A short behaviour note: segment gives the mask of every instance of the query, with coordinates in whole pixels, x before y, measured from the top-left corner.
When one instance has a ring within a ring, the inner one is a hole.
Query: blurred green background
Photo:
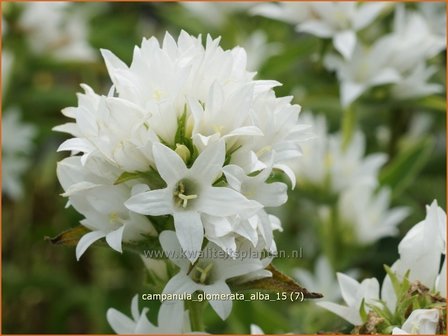
[[[315,60],[325,47],[325,42],[311,35],[297,34],[291,25],[257,16],[250,16],[243,10],[229,11],[224,22],[214,25],[201,20],[178,3],[79,3],[72,5],[83,13],[89,26],[88,41],[98,56],[96,61],[60,61],[48,55],[37,55],[31,51],[26,38],[27,32],[20,27],[19,20],[23,6],[15,3],[2,3],[3,21],[7,23],[7,30],[3,35],[3,48],[13,53],[13,63],[8,84],[3,91],[3,112],[14,105],[22,112],[23,121],[37,127],[30,167],[23,179],[25,193],[23,199],[15,201],[2,196],[2,291],[3,333],[112,333],[106,321],[106,311],[111,306],[129,315],[131,298],[137,293],[145,293],[144,272],[140,258],[128,252],[122,255],[108,248],[91,248],[77,263],[74,248],[54,246],[44,239],[76,225],[82,217],[71,208],[66,208],[55,173],[56,163],[66,155],[55,151],[66,137],[50,129],[67,121],[59,111],[64,107],[76,105],[76,92],[80,91],[79,83],[87,83],[97,92],[106,93],[110,84],[105,67],[99,55],[99,48],[109,49],[129,64],[134,46],[139,44],[143,36],[163,36],[166,30],[176,37],[182,28],[193,35],[210,33],[213,37],[222,36],[221,46],[228,49],[245,42],[253,31],[264,31],[268,42],[277,44],[282,50],[260,65],[257,78],[278,80],[284,85],[275,89],[278,96],[295,94],[294,101],[308,111],[326,116],[332,131],[340,128],[341,109],[338,94],[338,81]],[[358,119],[368,140],[368,152],[384,151],[392,154],[391,160],[400,153],[399,139],[407,132],[412,117],[419,112],[429,115],[433,121],[429,134],[433,135],[434,144],[428,157],[400,194],[393,198],[392,204],[412,207],[412,213],[400,226],[400,236],[383,239],[350,259],[350,268],[359,268],[361,277],[384,276],[383,264],[391,264],[397,257],[397,243],[411,226],[424,218],[424,206],[436,198],[444,208],[446,179],[445,130],[445,97],[439,96],[403,103],[397,113],[393,114],[394,104],[384,99],[361,98]],[[340,319],[309,302],[291,303],[235,302],[233,312],[224,323],[208,308],[206,315],[207,331],[213,333],[248,333],[250,323],[256,323],[267,333],[290,332],[314,333],[321,330],[344,331],[348,326]],[[299,200],[305,196],[295,189],[280,215],[283,219],[284,233],[276,233],[277,245],[288,250],[301,247],[301,242],[308,239],[316,244],[313,251],[304,246],[303,259],[279,259],[273,263],[286,274],[298,267],[312,269],[319,246],[312,223],[314,210]],[[383,145],[377,141],[377,129],[381,126],[390,129],[397,143]],[[445,83],[445,57],[434,60],[441,69],[436,75],[436,81]],[[145,302],[155,313],[158,304]],[[157,314],[149,313],[150,320],[155,321]],[[383,24],[390,24],[390,18],[386,17]],[[304,195],[312,200],[315,195]]]

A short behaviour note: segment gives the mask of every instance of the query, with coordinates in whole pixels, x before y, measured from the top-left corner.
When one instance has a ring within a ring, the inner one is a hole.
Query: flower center
[[[210,263],[205,266],[206,267],[201,267],[198,265],[194,267],[192,274],[192,280],[198,283],[203,284],[209,284],[210,280],[211,271],[213,267],[213,263],[210,262]]]
[[[192,203],[191,201],[197,199],[198,195],[194,193],[194,187],[191,182],[187,180],[183,180],[178,183],[176,188],[175,189],[173,194],[174,196],[174,202],[178,207],[187,208],[189,202]]]

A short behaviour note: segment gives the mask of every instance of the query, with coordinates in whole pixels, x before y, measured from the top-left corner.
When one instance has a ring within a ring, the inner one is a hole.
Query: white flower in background
[[[428,26],[429,30],[435,39],[440,39],[444,41],[446,40],[446,2],[419,2],[418,7],[419,11],[424,18]]]
[[[360,313],[360,308],[363,301],[367,312],[371,309],[366,304],[378,305],[379,295],[379,284],[376,278],[365,279],[360,283],[348,276],[342,273],[337,273],[337,277],[341,293],[346,305],[347,306],[340,305],[332,302],[322,301],[317,302],[316,304],[334,313],[354,325],[358,325],[362,324],[362,319]]]
[[[231,292],[226,280],[264,269],[262,261],[254,257],[249,252],[244,258],[240,258],[235,260],[227,256],[226,253],[213,243],[208,243],[204,250],[200,253],[194,253],[200,257],[191,269],[188,254],[183,252],[175,232],[171,231],[165,231],[160,234],[160,241],[165,253],[173,263],[177,265],[180,269],[179,273],[169,280],[164,289],[163,293],[181,294],[186,293],[193,293],[197,291],[201,291],[209,295],[230,295]],[[223,320],[227,318],[231,311],[232,305],[232,301],[227,299],[212,299],[208,301],[212,307]]]
[[[192,2],[187,1],[179,3],[183,6],[188,10],[195,16],[199,18],[207,24],[213,27],[217,28],[221,27],[228,22],[230,17],[236,13],[242,12],[247,9],[253,6],[255,4],[252,2],[230,2],[222,3],[210,1],[198,1]]]
[[[370,46],[365,46],[358,43],[354,49],[353,56],[349,60],[330,54],[325,56],[325,66],[332,71],[336,71],[340,86],[341,105],[347,107],[370,88],[380,85],[392,84],[392,94],[399,99],[416,98],[427,95],[440,92],[441,86],[427,82],[434,73],[434,68],[426,66],[426,61],[439,53],[446,48],[445,38],[432,32],[429,21],[420,13],[416,11],[406,11],[404,4],[397,4],[394,19],[394,28],[392,32],[381,37]],[[437,6],[437,3],[428,3],[427,6]]]
[[[255,70],[262,66],[269,58],[280,53],[282,49],[280,43],[276,42],[269,42],[266,34],[261,30],[256,30],[248,36],[241,41],[241,46],[246,50],[247,56],[247,66],[249,70]]]
[[[311,15],[311,4],[306,2],[289,2],[267,3],[263,2],[258,4],[249,10],[250,14],[264,16],[273,19],[296,25],[306,21]]]
[[[16,109],[10,109],[2,113],[2,193],[15,200],[19,200],[24,194],[22,182],[22,176],[30,165],[30,155],[33,148],[33,139],[37,132],[36,128],[32,125],[24,123],[20,120],[21,116],[20,112]]]
[[[123,204],[131,195],[131,187],[125,184],[113,185],[119,174],[117,169],[101,160],[90,160],[86,165],[82,165],[80,156],[73,156],[65,159],[58,163],[57,170],[57,175],[60,182],[65,191],[63,195],[69,197],[69,204],[85,217],[81,224],[91,230],[80,239],[76,248],[76,256],[78,260],[90,245],[104,237],[109,246],[118,252],[122,252],[122,242],[143,240],[146,235],[156,235],[156,231],[149,220],[144,216],[131,212]],[[134,192],[139,189],[135,187]]]
[[[333,193],[339,193],[353,186],[362,185],[377,186],[378,182],[377,178],[380,167],[385,163],[387,156],[382,153],[376,153],[365,156],[365,136],[359,131],[355,132],[350,143],[343,150],[341,134],[328,134],[325,118],[323,116],[315,117],[308,113],[302,116],[303,122],[312,125],[315,138],[306,143],[301,146],[303,150],[303,156],[295,169],[299,185],[310,185],[326,189],[327,187]]]
[[[443,85],[434,83],[428,83],[428,80],[437,72],[437,68],[433,66],[426,67],[425,63],[419,63],[408,75],[401,80],[395,83],[392,87],[391,92],[393,96],[399,99],[417,98],[434,94],[443,92]]]
[[[63,60],[71,60],[90,61],[95,60],[96,54],[92,48],[88,43],[88,29],[85,14],[80,11],[73,4],[62,2],[30,2],[23,4],[23,11],[20,16],[19,21],[19,25],[26,33],[28,41],[33,52],[37,54],[49,54],[58,59]]]
[[[208,36],[204,48],[200,35],[197,39],[181,31],[177,42],[167,33],[161,46],[156,38],[144,39],[141,46],[135,48],[132,62],[129,67],[109,51],[101,50],[113,84],[107,96],[96,94],[88,85],[82,85],[86,93],[78,94],[78,106],[64,109],[62,114],[74,120],[54,129],[71,134],[73,138],[66,140],[58,150],[72,151],[72,155],[80,154],[79,164],[86,167],[91,160],[100,160],[116,172],[116,179],[124,173],[134,173],[160,175],[163,186],[153,187],[142,185],[134,188],[134,195],[126,203],[133,217],[137,213],[156,216],[172,215],[180,242],[185,251],[199,251],[204,236],[231,254],[236,250],[236,240],[243,236],[255,246],[261,241],[266,244],[260,248],[275,251],[275,245],[271,231],[281,228],[278,218],[267,214],[263,207],[279,206],[286,201],[285,185],[277,183],[270,184],[266,182],[272,170],[284,171],[295,185],[295,177],[291,168],[292,162],[301,155],[300,143],[309,138],[308,126],[298,123],[300,106],[291,104],[292,97],[276,97],[272,87],[280,85],[277,81],[252,80],[255,74],[246,70],[246,54],[243,48],[224,50],[219,47],[219,41]],[[265,194],[254,197],[245,195],[246,191],[227,182],[222,171],[229,164],[244,172],[238,176],[244,186],[253,176]],[[94,238],[110,234],[112,228],[100,227]],[[124,192],[115,202],[126,202]],[[143,178],[131,185],[146,183]],[[121,228],[117,223],[113,230]],[[117,180],[109,180],[112,185]]]
[[[354,51],[357,39],[357,32],[365,28],[371,24],[389,4],[385,2],[370,3],[342,2],[289,3],[270,4],[262,4],[252,10],[252,13],[266,16],[285,21],[290,23],[297,24],[296,29],[300,32],[306,32],[322,38],[331,38],[335,49],[341,53],[345,59],[350,59]]]
[[[164,302],[160,307],[158,315],[158,327],[152,324],[147,317],[149,309],[145,308],[140,312],[138,308],[138,295],[135,295],[131,304],[131,311],[132,319],[113,308],[109,308],[107,312],[107,319],[112,329],[118,334],[175,334],[190,333],[191,331],[188,311],[184,311],[184,306],[183,302]]]
[[[338,202],[338,207],[339,223],[353,230],[357,241],[362,244],[368,244],[374,242],[383,237],[396,235],[398,232],[397,226],[409,213],[409,209],[405,207],[400,207],[389,209],[390,205],[390,190],[386,188],[382,188],[376,192],[373,187],[364,185],[365,186],[355,186],[343,192]]]
[[[441,259],[446,252],[446,214],[444,210],[438,206],[437,201],[434,200],[431,205],[426,207],[427,214],[425,219],[412,227],[399,244],[398,248],[400,255],[399,260],[395,263],[394,268],[398,275],[403,276],[410,269],[409,279],[412,281],[418,280],[430,289],[434,289],[437,277],[440,272],[440,265]]]
[[[401,78],[400,73],[390,64],[389,53],[393,41],[389,39],[378,39],[372,46],[368,47],[358,43],[354,49],[353,55],[350,60],[346,60],[339,56],[331,54],[325,55],[324,63],[327,69],[331,71],[336,71],[338,79],[340,83],[340,96],[342,106],[347,107],[369,89],[376,86],[398,82]]]
[[[250,334],[253,335],[264,335],[264,332],[258,325],[252,324],[250,326]]]
[[[225,217],[239,214],[248,216],[262,207],[259,203],[247,200],[242,194],[225,187],[212,187],[214,183],[221,173],[225,157],[225,149],[223,140],[209,146],[200,154],[189,170],[178,154],[167,147],[158,143],[154,144],[153,153],[157,169],[168,186],[163,189],[151,190],[132,196],[125,204],[127,208],[138,213],[155,216],[166,215],[173,215],[176,232],[180,243],[184,251],[190,254],[189,258],[193,263],[199,255],[193,255],[201,250],[204,234],[204,227],[201,215],[205,214],[217,217]]]
[[[430,206],[426,206],[426,218],[412,227],[401,241],[398,247],[400,257],[391,267],[392,270],[401,280],[409,270],[409,281],[418,281],[428,288],[433,292],[438,292],[442,297],[446,296],[446,212],[440,207],[435,199]],[[397,299],[389,276],[386,276],[383,282],[381,292],[382,299],[386,302],[387,307],[391,310],[395,310]],[[441,268],[440,263],[442,258],[444,259]]]
[[[312,273],[309,271],[302,269],[296,269],[293,274],[298,281],[303,287],[308,288],[318,288],[323,295],[326,301],[337,301],[341,297],[338,284],[336,283],[336,279],[335,274],[328,260],[325,256],[320,256],[317,260],[315,264],[314,272]]]
[[[435,309],[417,309],[412,312],[404,323],[400,328],[396,327],[392,330],[392,334],[396,335],[413,334],[436,334],[439,321],[439,310]]]
[[[401,72],[410,71],[420,62],[431,58],[438,54],[446,48],[446,40],[441,36],[432,33],[430,26],[431,23],[419,12],[406,9],[404,4],[397,4],[394,17],[394,27],[393,32],[388,36],[395,41],[391,48],[392,56],[392,65]],[[437,7],[437,3],[431,3],[430,5]]]

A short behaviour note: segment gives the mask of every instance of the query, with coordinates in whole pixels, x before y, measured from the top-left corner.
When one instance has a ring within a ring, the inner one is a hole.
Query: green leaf
[[[400,282],[398,278],[394,272],[389,266],[385,265],[384,266],[385,270],[390,279],[391,280],[394,291],[395,294],[397,298],[400,296],[401,288]]]
[[[266,269],[272,273],[272,277],[265,278],[257,280],[251,281],[231,287],[234,291],[254,290],[252,289],[264,290],[276,293],[284,292],[289,293],[301,293],[303,298],[312,299],[322,298],[324,296],[322,294],[313,292],[309,292],[306,288],[302,287],[296,282],[293,279],[277,270],[271,263]]]
[[[381,184],[390,186],[394,197],[396,197],[406,190],[411,184],[415,183],[418,175],[428,161],[432,152],[434,145],[434,140],[427,138],[405,149],[395,157],[395,159],[387,166],[382,171],[379,178]]]
[[[367,313],[365,307],[365,298],[363,298],[360,305],[359,311],[362,321],[365,322],[367,321]]]
[[[447,105],[446,106],[446,101],[444,96],[432,95],[421,99],[414,103],[415,104],[419,107],[421,107],[431,109],[439,112],[446,113]]]

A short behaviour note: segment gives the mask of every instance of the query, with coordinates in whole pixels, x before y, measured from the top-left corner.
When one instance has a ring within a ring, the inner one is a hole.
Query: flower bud
[[[187,162],[190,158],[190,154],[191,156],[189,149],[184,145],[180,144],[176,144],[176,147],[175,152],[182,158],[184,162]]]

